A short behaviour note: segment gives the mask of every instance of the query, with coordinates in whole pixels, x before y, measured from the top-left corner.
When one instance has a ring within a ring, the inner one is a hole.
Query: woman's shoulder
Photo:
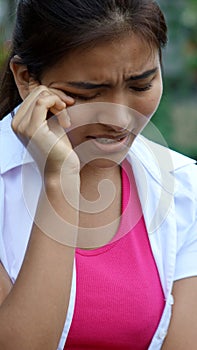
[[[138,187],[140,193],[142,187],[147,191],[143,199],[150,198],[149,205],[145,208],[149,215],[146,215],[146,221],[149,225],[149,217],[152,213],[150,206],[154,209],[153,217],[158,225],[158,219],[160,225],[155,226],[151,226],[153,221],[151,216],[151,225],[147,226],[159,228],[157,231],[151,230],[158,233],[150,236],[155,251],[163,251],[160,257],[162,261],[159,267],[169,263],[165,261],[166,254],[168,254],[170,260],[172,256],[176,255],[175,271],[173,276],[174,280],[186,277],[196,276],[197,272],[197,180],[197,166],[195,160],[142,137],[141,136],[130,150],[130,159],[136,170],[136,163],[139,164],[137,168],[144,171],[136,173],[136,181],[139,182]],[[143,186],[142,175],[145,179],[145,186]],[[137,162],[134,161],[137,157]]]
[[[167,165],[167,170],[172,171],[178,170],[179,169],[190,164],[196,164],[196,160],[193,159],[176,151],[169,148],[166,144],[164,145],[158,143],[148,139],[140,135],[141,136],[137,137],[135,142],[134,143],[134,149],[138,148],[141,150],[143,149],[145,157],[149,159],[150,158],[150,154],[155,156],[158,160],[160,158],[162,162],[166,167]],[[170,159],[166,158],[170,156],[171,162],[166,163],[165,161]],[[148,155],[149,152],[149,157]]]
[[[24,147],[13,131],[11,126],[12,118],[12,114],[10,113],[0,121],[0,175],[2,175],[8,172],[8,171],[21,165],[24,163],[24,151],[25,151]]]
[[[188,232],[188,228],[192,225],[197,225],[197,166],[195,160],[183,155],[168,148],[148,140],[143,137],[140,137],[131,149],[129,153],[130,161],[133,168],[136,181],[138,188],[138,192],[142,199],[142,204],[148,197],[149,201],[148,210],[151,215],[149,207],[151,205],[156,210],[158,208],[163,209],[164,213],[164,218],[168,217],[167,213],[168,213],[172,203],[174,204],[174,213],[172,216],[176,222],[179,232]],[[195,234],[196,229],[192,229],[192,234]],[[159,204],[156,203],[158,199]]]
[[[169,180],[169,173],[173,177],[176,183],[176,188],[181,186],[190,191],[190,190],[197,195],[197,162],[193,159],[169,148],[165,146],[152,141],[142,136],[136,138],[133,146],[130,151],[130,158],[132,159],[133,155],[137,158],[147,171],[151,173],[151,175],[164,180],[165,174]]]

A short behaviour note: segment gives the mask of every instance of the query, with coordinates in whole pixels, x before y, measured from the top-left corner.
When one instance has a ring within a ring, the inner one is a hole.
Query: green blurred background
[[[164,52],[164,93],[162,101],[158,110],[152,120],[154,127],[148,127],[145,133],[146,134],[160,143],[162,136],[164,141],[169,147],[196,159],[197,159],[197,0],[158,0],[160,5],[165,14],[169,29],[169,41],[168,46]],[[0,0],[0,71],[7,53],[16,11],[16,0]]]

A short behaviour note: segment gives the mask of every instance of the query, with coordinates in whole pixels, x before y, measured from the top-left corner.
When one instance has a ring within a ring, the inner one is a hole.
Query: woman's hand
[[[67,106],[74,104],[74,100],[57,89],[50,89],[45,86],[40,85],[31,92],[23,102],[12,121],[12,128],[18,137],[28,150],[38,165],[41,174],[45,173],[45,176],[49,175],[59,174],[62,170],[62,166],[65,165],[63,168],[65,172],[72,175],[74,173],[79,172],[79,161],[77,156],[74,152],[65,131],[66,128],[70,127],[70,120],[66,110]],[[52,113],[54,116],[48,119],[48,113]]]
[[[0,264],[0,307],[1,305],[9,293],[12,288],[12,283],[6,271],[1,263]]]
[[[50,89],[43,85],[39,85],[27,96],[14,117],[12,123],[13,130],[32,156],[36,163],[43,179],[40,194],[37,209],[34,219],[34,221],[44,233],[54,239],[68,244],[67,236],[71,235],[72,245],[75,245],[75,241],[78,228],[79,202],[80,190],[80,163],[77,155],[73,150],[65,130],[70,126],[70,120],[65,107],[74,104],[74,100],[57,89]],[[49,118],[49,114],[54,115]]]

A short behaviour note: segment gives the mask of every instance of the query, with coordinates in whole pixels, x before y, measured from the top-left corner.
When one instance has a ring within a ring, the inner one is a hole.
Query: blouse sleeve
[[[197,276],[197,165],[193,164],[188,166],[183,169],[181,169],[177,172],[178,188],[175,200],[177,217],[177,247],[176,266],[175,271],[174,280],[178,280],[184,278],[195,276]]]

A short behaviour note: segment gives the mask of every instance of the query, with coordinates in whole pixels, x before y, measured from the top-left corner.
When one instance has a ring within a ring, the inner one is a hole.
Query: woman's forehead
[[[72,51],[62,59],[63,60],[49,70],[51,73],[55,72],[61,75],[63,71],[67,73],[66,76],[78,77],[80,71],[80,75],[87,75],[88,72],[93,79],[95,75],[101,79],[103,74],[105,79],[109,75],[121,74],[126,80],[132,75],[138,75],[143,73],[144,71],[152,69],[159,66],[159,52],[158,50],[136,36],[131,37],[127,36],[121,39],[113,40],[113,42],[101,42],[90,48],[79,49]]]

